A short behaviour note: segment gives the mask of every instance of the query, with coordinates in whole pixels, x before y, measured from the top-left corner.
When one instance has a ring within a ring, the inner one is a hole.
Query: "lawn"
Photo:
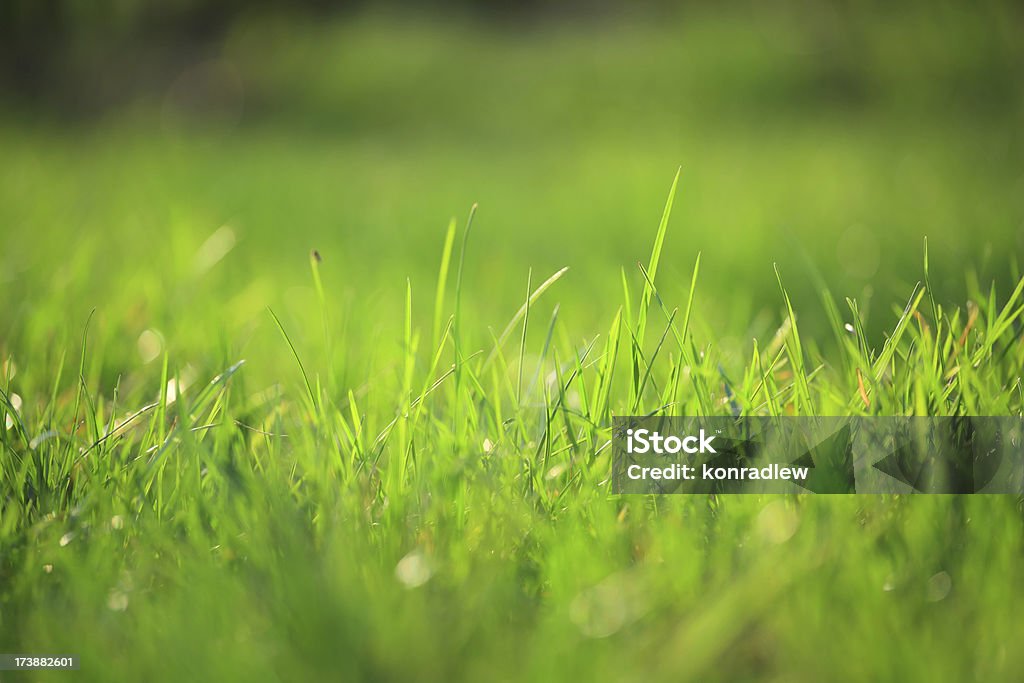
[[[373,14],[324,23],[240,21],[211,59],[91,119],[12,107],[0,118],[0,608],[0,652],[78,654],[88,680],[951,680],[1014,680],[1023,666],[1024,520],[1020,496],[612,496],[609,484],[613,415],[1022,415],[1024,212],[1024,54],[997,21],[951,8],[841,17],[727,10],[662,21],[570,22],[518,27]],[[74,673],[3,674],[1,680],[63,680]]]

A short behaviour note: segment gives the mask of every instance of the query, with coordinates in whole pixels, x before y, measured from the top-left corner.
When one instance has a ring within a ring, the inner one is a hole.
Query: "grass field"
[[[695,15],[680,23],[504,28],[369,16],[334,25],[241,23],[212,62],[90,123],[9,111],[0,125],[0,623],[0,652],[79,654],[88,680],[1015,680],[1023,667],[1024,514],[1019,496],[612,496],[609,489],[611,416],[662,412],[683,415],[1022,415],[1024,248],[1024,93],[1020,48],[990,22],[947,6],[942,13],[805,24],[788,15]]]

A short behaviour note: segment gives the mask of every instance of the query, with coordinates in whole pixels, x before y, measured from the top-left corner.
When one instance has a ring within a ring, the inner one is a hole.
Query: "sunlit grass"
[[[0,651],[80,654],[84,675],[95,680],[904,680],[1014,680],[1021,668],[1024,521],[1018,496],[612,496],[610,428],[616,415],[1020,415],[1024,412],[1019,105],[1013,46],[988,41],[985,25],[950,9],[949,24],[894,19],[861,26],[856,50],[786,20],[770,27],[730,14],[655,27],[500,33],[372,18],[334,27],[240,25],[223,48],[246,86],[242,119],[210,126],[166,116],[168,93],[91,125],[3,118],[0,139]],[[968,85],[975,97],[946,101]]]
[[[457,302],[475,284],[460,278],[472,241],[468,225],[445,239],[430,328],[416,323],[421,298],[409,287],[402,338],[388,341],[391,366],[370,376],[348,367],[344,381],[324,367],[322,352],[343,320],[320,276],[327,263],[311,256],[313,283],[303,324],[323,330],[297,343],[276,313],[266,312],[280,333],[274,372],[281,381],[265,388],[248,383],[242,357],[187,366],[194,382],[171,354],[107,384],[96,359],[104,357],[103,321],[90,321],[80,342],[39,339],[38,357],[57,352],[66,360],[54,368],[36,368],[33,355],[7,353],[0,405],[8,426],[3,432],[4,641],[14,650],[78,652],[95,678],[398,677],[619,678],[640,661],[654,678],[728,678],[771,670],[804,671],[808,680],[843,669],[852,678],[881,670],[949,678],[1004,675],[1019,664],[1010,643],[1021,630],[1011,608],[1020,576],[1021,518],[1015,498],[747,497],[617,498],[609,495],[611,415],[662,411],[679,414],[1021,414],[1021,284],[1007,297],[975,291],[967,314],[932,300],[922,284],[892,309],[886,343],[877,349],[865,336],[856,300],[848,300],[845,313],[824,293],[837,344],[827,356],[801,344],[798,311],[789,308],[776,333],[757,342],[748,363],[725,375],[713,339],[698,339],[689,328],[691,296],[679,308],[658,293],[658,265],[670,220],[670,199],[647,265],[622,269],[625,300],[607,305],[608,329],[578,338],[559,320],[557,305],[541,317],[540,304],[560,297],[560,270],[530,292],[501,334],[466,327]],[[926,662],[907,662],[906,650],[933,652]],[[458,265],[454,294],[445,287],[453,259]],[[966,629],[977,647],[954,648]],[[878,628],[897,635],[878,642]],[[694,267],[691,294],[701,283]]]

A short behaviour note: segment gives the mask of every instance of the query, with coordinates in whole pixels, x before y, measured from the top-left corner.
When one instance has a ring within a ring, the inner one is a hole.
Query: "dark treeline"
[[[297,15],[317,18],[360,11],[379,6],[396,11],[437,12],[457,11],[489,21],[508,22],[543,20],[559,14],[604,13],[614,4],[611,0],[576,0],[568,3],[551,0],[431,0],[427,3],[410,0],[161,0],[121,0],[109,2],[81,2],[77,0],[5,0],[0,3],[0,94],[30,102],[58,104],[74,112],[102,106],[144,86],[146,80],[211,51],[233,23],[247,16],[263,14]],[[673,5],[672,0],[647,0],[629,5],[651,8]]]
[[[518,26],[555,22],[614,18],[621,12],[660,16],[693,9],[721,11],[758,9],[762,13],[766,6],[754,0],[609,0],[109,0],[98,2],[75,0],[0,0],[0,103],[42,107],[72,115],[94,112],[121,103],[180,72],[183,68],[214,56],[233,25],[252,18],[320,20],[375,9],[416,16],[456,13],[494,24]],[[824,52],[832,62],[857,66],[856,40],[837,40],[845,34],[855,37],[858,20],[866,16],[876,23],[895,8],[881,0],[843,0],[829,5],[829,12],[813,0],[772,0],[769,9],[799,19],[820,42],[837,43]],[[958,4],[958,0],[914,0],[898,4],[902,11],[915,2],[924,15],[957,16],[955,9],[992,15],[994,24],[1021,26],[1020,4],[1013,1],[984,3],[984,8]],[[997,69],[984,77],[1001,81],[1014,77]],[[1002,50],[1006,46],[995,45],[989,52]],[[829,14],[827,23],[814,19]]]
[[[215,42],[238,16],[245,12],[270,10],[277,6],[308,12],[328,10],[327,3],[317,0],[215,0],[166,0],[158,3],[145,0],[122,0],[115,2],[84,3],[73,0],[6,0],[0,4],[0,88],[10,96],[86,107],[99,103],[113,79],[121,89],[150,74],[161,64],[187,59]],[[336,5],[341,10],[356,3],[348,0]]]

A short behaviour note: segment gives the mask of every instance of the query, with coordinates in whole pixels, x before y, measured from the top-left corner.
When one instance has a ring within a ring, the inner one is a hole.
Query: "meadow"
[[[1014,680],[1023,665],[1024,512],[1018,496],[612,496],[608,443],[613,415],[1023,415],[1024,205],[1024,57],[1006,11],[981,15],[943,4],[942,9],[845,14],[718,10],[664,20],[572,21],[516,26],[371,13],[333,22],[243,20],[206,60],[91,119],[9,105],[0,120],[0,652],[79,654],[80,672],[0,673],[0,680],[628,680]]]

